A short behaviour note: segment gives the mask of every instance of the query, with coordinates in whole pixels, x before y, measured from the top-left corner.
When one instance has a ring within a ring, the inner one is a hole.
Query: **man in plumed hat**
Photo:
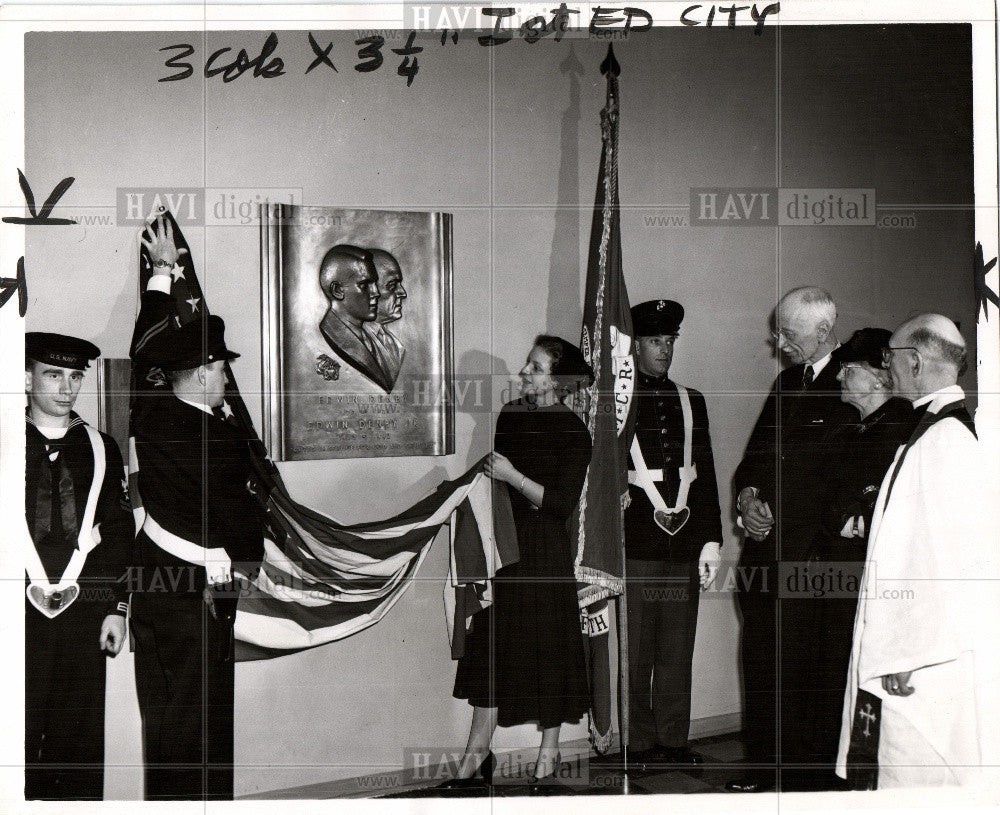
[[[226,348],[223,322],[220,317],[200,315],[176,328],[170,276],[179,256],[169,224],[160,219],[146,228],[143,238],[154,272],[143,295],[131,349],[136,374],[149,370],[161,387],[137,390],[132,419],[138,470],[137,484],[144,515],[136,543],[140,573],[133,595],[132,630],[136,645],[136,682],[143,723],[146,799],[227,799],[233,796],[233,724],[234,690],[233,631],[236,603],[234,572],[250,575],[263,557],[263,518],[257,501],[250,492],[251,462],[248,438],[221,413],[226,383],[225,363],[239,355]]]
[[[698,765],[702,758],[688,747],[692,663],[700,589],[709,587],[717,573],[722,537],[720,510],[706,404],[702,393],[669,380],[668,374],[685,309],[672,300],[652,300],[631,308],[637,347],[636,428],[629,473],[629,505],[625,513],[625,532],[629,666],[629,714],[630,746],[635,749],[636,762],[645,767]]]
[[[103,796],[105,685],[105,654],[115,656],[124,644],[128,596],[126,580],[135,528],[127,498],[121,452],[112,438],[93,429],[73,411],[89,362],[99,356],[99,349],[89,341],[58,334],[30,332],[25,335],[26,444],[25,505],[27,526],[25,544],[27,583],[25,610],[25,799],[100,800]]]

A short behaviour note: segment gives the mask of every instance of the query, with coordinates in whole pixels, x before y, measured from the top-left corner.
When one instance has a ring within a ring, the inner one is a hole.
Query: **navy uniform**
[[[232,638],[237,596],[227,579],[237,570],[245,574],[258,567],[263,555],[263,520],[261,508],[249,489],[251,462],[248,438],[238,428],[208,408],[183,401],[163,382],[159,388],[137,389],[132,416],[139,497],[145,515],[136,543],[140,589],[133,594],[132,632],[136,645],[136,681],[143,726],[146,800],[185,799],[232,800],[233,793],[234,660]],[[174,327],[174,307],[170,294],[155,290],[153,282],[143,295],[131,348],[136,376],[152,367],[167,373],[239,356],[225,348],[223,320],[213,316]]]
[[[35,423],[31,401],[26,422],[25,511],[30,541],[26,541],[28,584],[25,606],[25,799],[100,800],[103,796],[105,685],[105,657],[100,642],[103,621],[109,615],[126,616],[128,598],[126,577],[135,530],[126,492],[122,456],[114,439],[93,429],[69,409],[65,431]],[[26,334],[26,356],[35,377],[45,375],[42,366],[83,371],[101,352],[90,342],[60,335],[33,332]],[[75,395],[65,395],[65,401],[75,401]]]
[[[636,475],[637,464],[633,455],[629,477],[630,503],[625,513],[625,534],[629,660],[629,691],[630,743],[643,763],[697,763],[699,757],[687,748],[690,719],[691,672],[699,599],[699,563],[705,544],[722,545],[721,516],[705,398],[695,389],[685,389],[690,405],[692,422],[692,460],[698,476],[690,483],[686,506],[674,521],[679,527],[672,536],[654,521],[654,506]],[[673,508],[678,499],[685,444],[684,414],[679,387],[666,376],[655,377],[639,371],[637,375],[635,436],[646,468],[666,507]],[[631,309],[635,337],[677,336],[684,312],[680,304],[667,300],[645,302]]]

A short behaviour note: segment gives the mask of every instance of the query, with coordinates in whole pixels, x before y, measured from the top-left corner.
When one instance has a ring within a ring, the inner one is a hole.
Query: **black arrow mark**
[[[30,217],[7,216],[2,218],[3,223],[31,225],[68,225],[77,224],[75,220],[67,218],[55,218],[49,217],[56,204],[74,182],[75,177],[68,177],[59,182],[45,201],[40,211],[36,213],[34,196],[26,178],[22,171],[18,168],[19,182],[25,198]]]
[[[22,318],[25,316],[27,308],[27,292],[24,262],[24,256],[18,259],[17,268],[17,274],[16,278],[0,278],[0,308],[2,308],[13,295],[15,291],[18,293],[19,313]]]
[[[992,303],[1000,309],[1000,297],[986,285],[986,275],[997,263],[997,258],[992,259],[989,263],[985,265],[982,244],[977,242],[974,261],[974,290],[975,294],[977,319],[981,307],[986,320],[988,321],[987,301]]]

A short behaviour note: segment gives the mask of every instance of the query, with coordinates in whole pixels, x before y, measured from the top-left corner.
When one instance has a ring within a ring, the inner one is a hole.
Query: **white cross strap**
[[[63,574],[55,584],[51,583],[39,556],[25,519],[22,534],[26,571],[30,581],[25,593],[29,601],[43,614],[51,619],[69,607],[80,593],[77,582],[89,554],[100,542],[99,528],[94,526],[97,505],[106,470],[106,461],[103,441],[99,433],[88,425],[83,424],[92,448],[94,459],[94,471],[83,518],[80,524],[77,545]]]
[[[698,476],[693,460],[693,417],[689,394],[684,386],[676,384],[682,411],[684,430],[684,455],[683,466],[678,468],[680,482],[675,505],[669,508],[655,485],[656,480],[662,480],[662,471],[659,471],[661,479],[654,479],[653,472],[647,469],[639,443],[637,433],[633,438],[630,452],[634,470],[629,472],[629,483],[642,487],[654,508],[654,519],[658,525],[673,536],[686,522],[689,516],[687,501],[690,485]]]

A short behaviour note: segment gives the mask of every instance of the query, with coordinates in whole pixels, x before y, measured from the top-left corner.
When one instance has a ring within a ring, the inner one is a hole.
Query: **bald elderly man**
[[[390,392],[394,383],[380,364],[378,349],[368,327],[376,318],[379,296],[378,276],[370,250],[347,244],[338,244],[326,253],[320,265],[319,284],[329,302],[329,307],[318,328],[329,345],[340,358],[385,391]]]
[[[835,358],[837,307],[828,291],[812,286],[790,290],[776,305],[774,337],[778,351],[792,364],[778,375],[763,407],[733,479],[740,521],[747,531],[740,557],[741,591],[737,594],[743,622],[741,648],[744,689],[744,714],[747,772],[726,785],[731,792],[763,792],[780,784],[782,789],[822,789],[838,782],[831,771],[808,766],[810,757],[804,724],[810,688],[804,653],[815,636],[808,605],[819,601],[809,596],[779,596],[779,582],[798,565],[805,565],[820,525],[824,485],[833,429],[857,419],[855,410],[840,400],[839,365]]]
[[[978,780],[982,767],[997,764],[997,606],[995,496],[986,495],[992,471],[981,462],[976,431],[957,380],[966,363],[965,341],[952,321],[940,314],[925,314],[901,324],[892,335],[882,361],[890,373],[894,395],[910,400],[921,418],[908,442],[900,447],[881,485],[874,513],[855,625],[836,773],[859,789],[970,784]]]

